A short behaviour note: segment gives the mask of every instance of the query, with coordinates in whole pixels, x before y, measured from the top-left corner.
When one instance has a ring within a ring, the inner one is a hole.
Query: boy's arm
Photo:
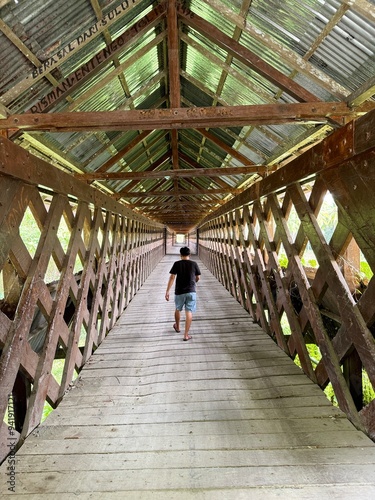
[[[173,285],[176,275],[171,274],[168,281],[167,288],[165,295],[165,299],[168,301],[169,301],[170,295],[170,290]]]

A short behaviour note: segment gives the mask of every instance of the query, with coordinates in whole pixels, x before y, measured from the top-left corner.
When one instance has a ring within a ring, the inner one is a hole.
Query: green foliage
[[[28,207],[24,214],[24,216],[19,228],[19,232],[24,244],[32,257],[34,257],[40,238],[41,232],[33,215],[30,209]]]
[[[284,335],[291,335],[291,330],[287,317],[288,316],[284,313],[281,318],[280,323],[282,330]]]
[[[289,262],[287,256],[284,254],[280,254],[278,257],[279,265],[284,268],[287,268]]]
[[[52,405],[51,407],[47,401],[44,404],[43,411],[42,415],[41,422],[43,422],[53,410]]]
[[[53,364],[51,372],[54,377],[59,384],[61,384],[65,362],[65,359],[55,359],[53,363]],[[42,417],[41,422],[43,422],[52,411],[53,409],[51,405],[46,401],[44,405]]]
[[[363,402],[364,406],[365,406],[375,399],[375,391],[372,385],[366,372],[362,369],[363,393]],[[306,345],[313,367],[315,368],[321,359],[322,357],[320,350],[318,346],[314,344],[308,344]],[[338,402],[331,383],[329,383],[324,390],[325,395],[331,402],[334,406],[338,406]],[[298,355],[294,359],[295,364],[301,368],[301,364]]]
[[[362,374],[363,376],[363,401],[365,405],[366,405],[375,399],[375,391],[372,385],[366,372],[364,370]]]
[[[364,276],[370,280],[372,278],[373,274],[373,273],[369,265],[366,261],[361,261],[360,266],[360,271]]]

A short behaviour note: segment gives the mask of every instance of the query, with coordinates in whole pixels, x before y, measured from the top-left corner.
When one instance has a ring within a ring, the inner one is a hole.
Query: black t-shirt
[[[182,294],[196,291],[196,282],[195,277],[201,274],[200,270],[196,262],[187,259],[183,259],[175,262],[170,270],[170,274],[177,275],[176,279],[175,294],[178,295]]]

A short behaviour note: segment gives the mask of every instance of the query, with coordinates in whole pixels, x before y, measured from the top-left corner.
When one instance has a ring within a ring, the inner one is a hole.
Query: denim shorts
[[[175,295],[175,306],[177,310],[182,311],[185,305],[185,311],[191,312],[195,312],[196,308],[196,292],[191,292],[187,293],[178,295]]]

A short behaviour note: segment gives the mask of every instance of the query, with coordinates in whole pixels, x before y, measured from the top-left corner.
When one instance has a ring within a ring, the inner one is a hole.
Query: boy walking
[[[196,284],[200,278],[201,272],[196,262],[190,260],[190,249],[184,246],[180,251],[181,260],[174,263],[170,271],[170,274],[165,295],[165,299],[169,301],[171,289],[176,278],[175,293],[175,322],[173,327],[176,332],[180,332],[180,326],[181,312],[185,306],[185,330],[183,340],[187,341],[192,338],[189,334],[190,327],[192,322],[193,313],[196,309]]]

